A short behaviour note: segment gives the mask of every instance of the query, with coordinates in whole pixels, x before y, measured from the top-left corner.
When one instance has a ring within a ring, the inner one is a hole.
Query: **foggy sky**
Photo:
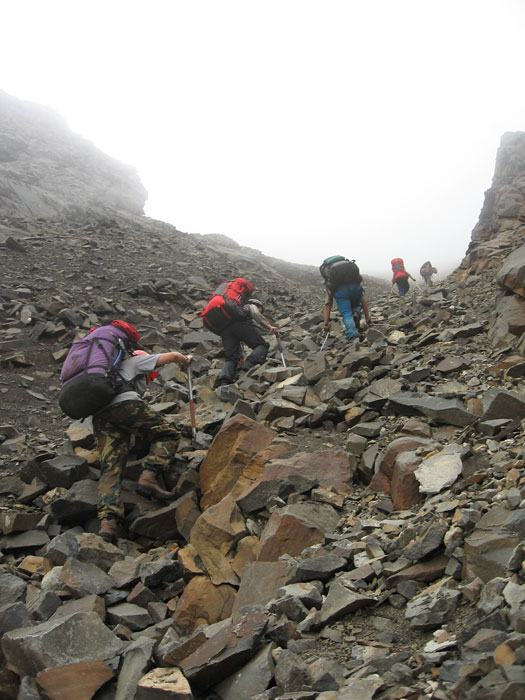
[[[47,104],[63,115],[71,127],[109,154],[135,167],[150,195],[145,213],[189,232],[225,234],[240,243],[292,262],[318,265],[326,255],[341,254],[356,259],[363,273],[390,277],[390,258],[401,256],[414,277],[427,257],[445,274],[458,265],[467,248],[483,202],[484,191],[490,187],[499,140],[505,131],[524,131],[525,99],[522,40],[525,6],[521,0],[369,0],[219,0],[90,1],[22,0],[3,7],[2,75],[0,88],[18,97]]]

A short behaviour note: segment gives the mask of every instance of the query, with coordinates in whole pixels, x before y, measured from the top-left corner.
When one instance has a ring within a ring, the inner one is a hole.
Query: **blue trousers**
[[[334,297],[345,327],[345,335],[348,340],[359,337],[359,333],[356,327],[353,315],[355,311],[361,319],[362,310],[362,306],[361,302],[363,290],[360,284],[342,285],[335,292]]]

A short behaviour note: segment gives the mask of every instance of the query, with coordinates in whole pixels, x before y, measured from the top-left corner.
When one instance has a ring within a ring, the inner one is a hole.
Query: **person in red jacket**
[[[405,296],[409,289],[409,284],[408,280],[409,278],[416,282],[415,278],[409,273],[405,269],[403,260],[400,258],[396,258],[391,261],[393,275],[392,280],[392,289],[396,284],[399,298]]]

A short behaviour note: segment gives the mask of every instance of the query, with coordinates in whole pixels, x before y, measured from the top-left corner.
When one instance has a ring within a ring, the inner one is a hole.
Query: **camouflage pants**
[[[168,467],[175,454],[180,438],[178,431],[167,423],[162,415],[155,412],[141,401],[132,400],[119,403],[106,409],[93,417],[94,432],[98,442],[100,469],[98,514],[100,519],[110,517],[124,517],[124,509],[121,502],[120,488],[122,476],[127,460],[131,435],[136,435],[150,444],[149,452],[142,461],[142,469],[160,473]]]

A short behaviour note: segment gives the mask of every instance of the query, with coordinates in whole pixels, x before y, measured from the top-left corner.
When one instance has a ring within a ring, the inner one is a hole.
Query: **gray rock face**
[[[71,131],[62,118],[43,106],[24,102],[0,90],[0,209],[5,213],[21,217],[50,217],[80,209],[89,209],[101,212],[119,210],[135,214],[142,214],[147,194],[133,168],[125,166],[98,150],[94,145]]]

